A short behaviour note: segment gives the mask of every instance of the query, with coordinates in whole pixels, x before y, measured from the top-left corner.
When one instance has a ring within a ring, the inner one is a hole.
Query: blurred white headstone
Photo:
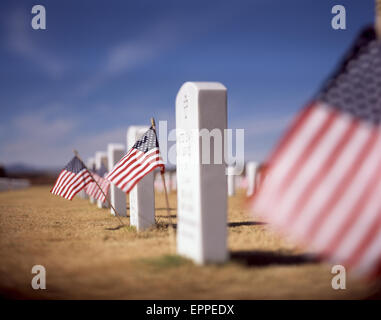
[[[127,216],[126,194],[118,188],[113,184],[111,184],[109,192],[110,196],[110,200],[112,205],[120,216]],[[123,157],[125,153],[125,149],[124,145],[120,144],[108,144],[108,167],[110,171],[111,171],[115,164]],[[115,215],[113,208],[111,208],[111,214]]]
[[[87,159],[86,164],[87,168],[91,171],[94,171],[95,169],[95,158],[92,157]],[[89,197],[90,201],[90,203],[95,204],[96,202],[96,201],[93,197]]]
[[[100,169],[102,163],[105,167],[107,171],[108,169],[108,158],[107,153],[102,151],[99,151],[95,153],[95,164],[96,170]],[[97,204],[98,208],[109,208],[109,205],[108,200],[105,200],[105,202],[100,201],[102,200],[97,200]]]
[[[143,177],[129,193],[130,219],[130,224],[136,227],[137,231],[143,230],[155,225],[155,208],[154,185],[154,172],[151,172]],[[129,150],[135,143],[139,139],[140,139],[149,128],[148,126],[130,126],[127,131],[127,149]]]
[[[235,194],[235,186],[236,180],[235,171],[234,167],[228,167],[227,170],[228,178],[227,176],[228,186],[228,196],[234,196]]]
[[[222,163],[215,164],[212,156],[214,148],[214,138],[210,139],[211,164],[203,164],[201,152],[201,138],[198,134],[200,129],[206,129],[210,131],[214,129],[221,130],[222,138],[227,127],[227,90],[221,83],[205,82],[186,82],[180,89],[177,95],[176,102],[177,167],[178,226],[177,231],[177,252],[192,259],[197,263],[202,264],[210,262],[220,263],[226,261],[228,257],[227,246],[227,181],[223,153],[223,142],[221,147],[222,157]]]
[[[258,163],[256,162],[251,161],[246,163],[246,169],[247,189],[247,196],[250,196],[254,194],[256,186],[256,174],[258,166]]]

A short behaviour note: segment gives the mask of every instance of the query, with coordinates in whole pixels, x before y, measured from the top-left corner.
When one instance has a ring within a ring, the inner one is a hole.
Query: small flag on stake
[[[165,169],[164,163],[161,157],[155,129],[151,126],[149,130],[139,139],[123,158],[116,164],[112,170],[112,171],[105,177],[123,191],[127,193],[146,175],[158,167],[160,167],[163,173]]]
[[[100,168],[97,172],[92,174],[96,182],[95,181],[88,184],[85,189],[86,193],[97,200],[104,202],[106,201],[106,197],[108,193],[110,184],[110,181],[106,180],[104,177],[107,173],[106,169],[102,163]]]
[[[251,200],[252,211],[261,215],[274,226],[333,262],[341,264],[358,275],[367,276],[379,275],[381,268],[381,78],[381,41],[376,39],[374,29],[362,33],[340,66],[311,104],[299,114],[269,160],[268,172],[256,195]]]
[[[56,182],[54,186],[51,190],[52,194],[58,195],[70,200],[80,191],[89,184],[92,180],[91,176],[89,172],[80,159],[75,155],[72,160],[67,164],[58,177]]]

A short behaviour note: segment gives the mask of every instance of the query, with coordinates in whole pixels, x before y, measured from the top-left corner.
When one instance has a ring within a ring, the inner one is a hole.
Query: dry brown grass
[[[76,199],[71,202],[50,194],[48,187],[34,187],[28,190],[0,193],[0,295],[7,297],[20,298],[111,299],[286,299],[336,299],[363,298],[371,292],[364,284],[352,280],[347,282],[347,290],[336,291],[331,288],[330,266],[307,259],[303,252],[270,232],[267,225],[252,222],[242,206],[244,195],[240,194],[229,200],[229,233],[228,242],[232,258],[228,264],[199,267],[187,260],[174,255],[174,244],[165,225],[170,221],[166,218],[165,202],[162,193],[156,196],[156,211],[159,227],[138,234],[133,228],[115,229],[119,221],[110,215],[108,209],[99,209],[85,200]],[[31,268],[37,264],[45,266],[47,273],[47,290],[33,290],[30,285],[32,277]],[[171,214],[176,215],[176,194],[170,194]],[[129,224],[129,218],[123,218],[124,223]]]

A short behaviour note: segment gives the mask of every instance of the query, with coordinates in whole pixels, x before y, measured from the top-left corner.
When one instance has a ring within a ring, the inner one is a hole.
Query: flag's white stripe
[[[136,152],[137,150],[133,148],[129,151],[127,153],[124,157],[117,162],[110,172],[106,175],[106,179],[112,179],[119,173],[121,169],[126,163],[128,158],[133,156]]]
[[[362,195],[362,192],[375,173],[375,169],[381,161],[381,139],[379,139],[378,143],[376,143],[361,167],[358,171],[354,173],[354,178],[352,182],[348,187],[345,193],[338,202],[330,214],[320,227],[319,231],[313,240],[312,245],[318,250],[325,250],[337,232],[350,217],[348,215],[353,207],[354,203],[357,203]]]
[[[86,174],[87,169],[83,169],[78,173],[74,175],[74,176],[67,185],[66,190],[67,191],[62,192],[62,196],[66,198],[71,192],[73,188],[74,187],[79,183],[80,183],[82,179]]]
[[[66,175],[65,180],[63,180],[61,185],[57,192],[60,195],[62,195],[64,192],[68,184],[75,175],[73,172],[68,171],[68,175]]]
[[[108,190],[109,182],[103,178],[99,178],[98,182],[99,186],[99,187],[97,186],[96,192],[94,198],[98,199],[96,200],[100,200],[104,199],[103,201],[104,203],[105,197],[102,192],[102,191],[106,194],[107,196]],[[101,192],[101,188],[102,190]]]
[[[95,194],[97,189],[97,185],[96,183],[98,180],[98,176],[95,176],[94,178],[95,180],[92,185],[92,187],[90,191],[91,191],[91,195],[94,197]]]
[[[128,181],[133,178],[133,176],[137,173],[149,162],[157,158],[158,157],[160,157],[160,155],[155,153],[153,154],[148,154],[147,152],[147,154],[137,161],[135,165],[134,163],[134,167],[130,168],[133,169],[125,176],[123,178],[118,184],[118,185],[122,186]]]
[[[52,192],[54,195],[57,188],[58,184],[59,186],[62,179],[63,175],[64,176],[66,172],[66,170],[62,170],[51,192]]]
[[[88,178],[90,177],[88,177],[85,181],[83,181],[73,190],[69,196],[70,201],[81,189],[82,189],[92,180]]]
[[[152,163],[146,168],[146,169],[139,174],[133,179],[129,182],[123,190],[126,192],[129,192],[132,187],[133,187],[134,183],[146,175],[152,168],[165,163],[162,161],[156,161]]]
[[[82,174],[84,174],[84,170],[86,170],[87,169],[82,169],[78,174],[72,173],[72,176],[65,182],[65,186],[61,191],[60,193],[63,197],[67,191],[71,188],[72,184],[75,184],[78,179],[80,179]]]
[[[69,175],[70,175],[70,172],[65,170],[64,174],[61,179],[60,183],[58,184],[57,185],[54,191],[54,194],[59,195],[59,192],[62,187],[63,185],[64,187],[64,183]]]
[[[120,186],[122,187],[134,174],[137,170],[141,169],[143,165],[147,160],[147,159],[153,157],[151,156],[155,157],[158,155],[155,153],[151,154],[153,153],[147,154],[141,153],[142,156],[137,160],[136,161],[129,164],[129,165],[124,171],[118,178],[116,181],[119,181],[114,185]]]
[[[345,237],[336,250],[334,254],[334,258],[338,261],[344,261],[348,259],[352,254],[358,244],[366,235],[372,225],[375,218],[379,213],[380,208],[381,210],[381,203],[380,199],[381,191],[381,180],[380,182],[367,203],[362,213],[358,218],[354,224],[352,225],[351,229],[347,231]]]
[[[145,153],[135,149],[136,150],[132,157],[122,166],[116,171],[119,171],[114,173],[107,179],[118,185],[121,183],[122,177],[126,174],[123,172],[130,170],[130,168],[131,164],[136,165],[142,162],[144,157],[150,156],[152,154],[156,153],[158,150],[158,148],[154,148]],[[115,175],[120,172],[122,173],[118,176]]]
[[[87,185],[87,183],[91,181],[91,178],[89,174],[88,173],[84,175],[83,179],[81,179],[77,185],[78,186],[74,186],[71,188],[72,190],[67,196],[70,200],[74,197],[76,193],[77,193],[83,188]]]
[[[370,135],[370,130],[357,130],[354,136],[347,144],[344,150],[342,151],[333,167],[316,189],[304,208],[302,213],[291,227],[290,232],[294,232],[294,234],[302,237],[306,236],[306,231],[310,229],[311,225],[326,204],[326,201],[322,201],[322,199],[329,199],[332,194],[337,188],[343,176],[347,174],[350,167],[354,162]]]
[[[375,267],[377,267],[380,261],[381,253],[381,228],[380,228],[372,242],[368,245],[364,254],[359,261],[352,266],[353,270],[355,274],[362,275],[369,274],[373,272]],[[381,214],[381,212],[378,213]]]
[[[93,174],[94,180],[94,182],[93,182],[91,187],[89,191],[91,196],[94,198],[95,198],[96,190],[97,190],[97,186],[96,182],[98,181],[99,177],[99,176],[95,174],[94,176]]]
[[[136,154],[138,151],[137,149],[133,148],[114,166],[114,167],[109,173],[106,177],[109,181],[110,180],[114,179],[116,175],[118,175],[119,172],[123,170],[123,169],[131,160],[132,159],[136,158]],[[127,161],[126,159],[130,158],[128,157],[131,157],[132,158]]]
[[[327,159],[337,145],[344,134],[351,124],[350,118],[346,117],[336,119],[325,135],[321,137],[317,145],[313,150],[304,164],[293,178],[290,184],[282,197],[274,204],[275,206],[273,210],[276,214],[273,216],[274,222],[283,225],[288,219],[294,207],[300,199],[300,195],[313,179],[314,179],[321,168],[321,164]]]
[[[269,174],[260,191],[254,205],[256,210],[266,212],[272,212],[268,206],[274,204],[274,196],[284,178],[287,174],[294,163],[309,143],[324,122],[330,114],[329,110],[324,106],[319,106],[307,117],[295,136],[289,141],[288,145]]]

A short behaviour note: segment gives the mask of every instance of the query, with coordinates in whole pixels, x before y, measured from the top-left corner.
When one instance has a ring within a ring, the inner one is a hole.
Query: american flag
[[[311,104],[301,111],[269,159],[269,165],[266,177],[258,192],[250,202],[253,212],[261,215],[276,228],[319,253],[334,263],[342,264],[357,275],[370,277],[379,274],[381,270],[381,102],[381,41],[377,40],[373,29],[367,29],[359,36],[339,67],[328,80]]]
[[[86,186],[85,190],[88,195],[94,198],[103,202],[107,201],[106,200],[105,194],[107,196],[109,190],[110,182],[104,178],[104,175],[106,175],[107,171],[105,167],[102,162],[100,169],[99,168],[96,172],[92,173],[93,176],[95,181],[91,182],[88,186]]]
[[[80,159],[76,155],[65,167],[60,173],[54,186],[51,190],[51,193],[61,196],[71,201],[73,197],[87,185],[92,181],[91,175]]]
[[[159,147],[155,130],[152,126],[134,145],[122,159],[116,164],[112,170],[105,178],[109,180],[119,188],[127,193],[147,174],[154,170],[155,168],[160,167],[163,172],[165,167],[160,154]]]

